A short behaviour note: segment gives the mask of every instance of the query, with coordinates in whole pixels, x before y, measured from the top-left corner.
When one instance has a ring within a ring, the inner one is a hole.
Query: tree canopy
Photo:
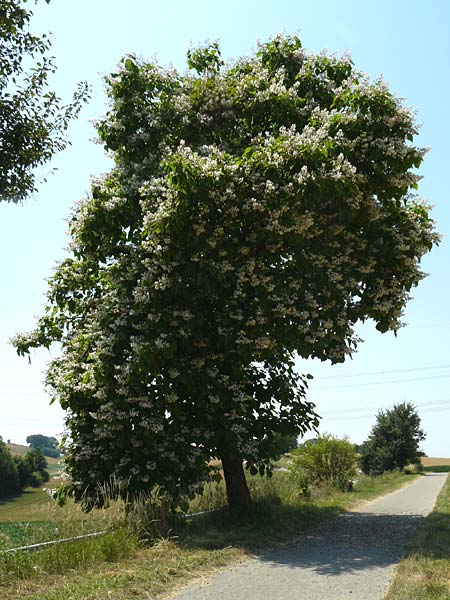
[[[59,442],[55,437],[51,437],[40,434],[34,434],[27,436],[26,441],[30,446],[32,448],[37,448],[41,449],[44,455],[49,456],[54,458],[58,458],[61,453],[59,449]]]
[[[363,445],[361,450],[362,456],[361,466],[365,473],[377,474],[398,469],[402,469],[409,464],[417,464],[423,454],[419,449],[419,445],[426,437],[424,432],[420,427],[421,420],[414,406],[410,403],[406,402],[396,405],[391,409],[379,411],[376,421],[367,441]]]
[[[277,36],[248,57],[224,65],[217,44],[189,51],[190,72],[182,74],[130,55],[122,60],[119,70],[106,78],[111,109],[98,124],[99,137],[115,159],[115,168],[93,182],[91,194],[75,208],[70,224],[72,256],[59,265],[49,284],[47,309],[34,332],[15,337],[18,353],[59,341],[63,355],[50,364],[47,381],[67,414],[68,449],[66,463],[77,498],[114,474],[131,491],[145,489],[157,483],[168,489],[185,490],[206,473],[208,458],[221,457],[231,504],[248,504],[242,461],[253,471],[268,472],[276,452],[275,433],[298,435],[319,423],[312,404],[306,400],[307,379],[295,373],[294,356],[341,362],[355,351],[358,341],[354,328],[357,322],[372,318],[381,332],[396,331],[410,291],[422,278],[419,260],[438,241],[426,204],[414,195],[424,150],[413,146],[414,116],[380,79],[372,82],[354,67],[350,58],[306,53],[297,37]]]
[[[45,163],[58,151],[66,147],[65,131],[70,121],[75,117],[88,94],[87,84],[83,83],[79,85],[70,104],[62,105],[60,100],[54,92],[48,89],[48,78],[55,70],[53,58],[48,54],[51,46],[48,35],[36,36],[29,32],[28,28],[32,13],[21,0],[2,0],[0,8],[0,200],[17,202],[22,200],[36,189],[35,183],[35,168]]]

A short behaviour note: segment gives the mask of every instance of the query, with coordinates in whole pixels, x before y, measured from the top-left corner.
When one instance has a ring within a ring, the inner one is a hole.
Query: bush
[[[340,439],[330,435],[323,435],[316,439],[308,441],[291,453],[291,464],[289,468],[291,475],[298,483],[300,492],[307,497],[310,493],[312,485],[323,487],[331,487],[341,491],[349,491],[352,487],[354,478],[356,474],[356,458],[353,446],[347,438]]]
[[[38,488],[43,485],[43,480],[42,476],[39,472],[35,471],[31,474],[31,475],[28,482],[28,485],[34,488]]]

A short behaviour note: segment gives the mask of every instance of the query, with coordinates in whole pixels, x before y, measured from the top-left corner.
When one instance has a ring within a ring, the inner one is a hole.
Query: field
[[[450,458],[423,457],[421,459],[422,466],[424,471],[431,472],[450,472]]]
[[[421,462],[424,467],[437,466],[450,466],[450,458],[425,457],[421,457]]]
[[[41,488],[27,488],[22,494],[8,498],[0,499],[0,541],[2,546],[9,548],[55,539],[55,520],[63,518],[63,511],[58,516],[56,506],[46,490],[54,488],[61,482],[60,476],[61,466],[56,458],[47,457],[50,480]],[[7,444],[13,454],[23,456],[29,449],[28,447],[14,444]]]

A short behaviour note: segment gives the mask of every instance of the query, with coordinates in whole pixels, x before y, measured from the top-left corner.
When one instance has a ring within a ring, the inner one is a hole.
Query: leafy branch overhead
[[[0,8],[0,200],[19,202],[36,190],[35,168],[49,161],[54,154],[67,146],[68,142],[64,135],[69,123],[76,116],[89,94],[88,84],[84,83],[79,84],[71,103],[63,106],[54,91],[48,89],[48,77],[57,70],[49,53],[51,45],[48,35],[36,36],[29,32],[28,28],[32,13],[24,7],[24,3],[17,0],[2,0]]]
[[[278,36],[233,64],[222,64],[218,45],[190,51],[189,63],[197,72],[185,74],[128,56],[107,80],[110,110],[98,124],[99,137],[115,158],[115,168],[94,182],[91,193],[75,210],[70,223],[72,256],[59,265],[49,285],[47,310],[33,333],[16,337],[18,353],[60,340],[63,354],[51,363],[47,380],[67,414],[68,450],[66,461],[76,496],[86,489],[94,496],[97,484],[115,475],[131,493],[159,484],[169,490],[185,491],[207,473],[210,457],[221,457],[231,504],[248,503],[241,472],[243,460],[252,471],[267,472],[277,451],[277,434],[298,435],[319,424],[312,404],[305,399],[307,380],[294,371],[294,356],[342,362],[358,347],[354,325],[371,317],[380,331],[397,331],[410,290],[423,278],[419,260],[438,240],[427,207],[413,192],[424,151],[411,143],[417,129],[412,115],[380,80],[372,82],[354,67],[350,58],[306,53],[297,37]]]

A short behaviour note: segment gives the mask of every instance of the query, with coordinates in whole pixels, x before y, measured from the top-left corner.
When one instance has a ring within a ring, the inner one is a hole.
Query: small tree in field
[[[111,109],[98,124],[99,137],[115,158],[116,167],[93,183],[91,195],[75,209],[70,225],[72,256],[60,264],[50,282],[47,310],[33,333],[14,339],[19,354],[59,341],[63,355],[51,363],[47,380],[67,414],[67,467],[75,496],[96,495],[96,486],[114,475],[130,494],[159,484],[175,493],[187,490],[208,472],[208,459],[220,456],[231,506],[246,506],[251,502],[243,470],[244,462],[252,472],[268,473],[277,451],[275,434],[300,435],[319,424],[313,405],[305,400],[306,380],[294,371],[294,354],[340,363],[356,349],[355,323],[372,317],[380,331],[397,330],[410,289],[423,278],[418,262],[437,240],[425,203],[411,194],[419,178],[412,170],[420,165],[424,152],[411,144],[416,129],[413,116],[380,80],[372,83],[348,59],[306,53],[297,37],[278,36],[251,55],[225,66],[217,44],[188,53],[189,74],[127,56],[116,73],[107,78]]]
[[[397,469],[403,469],[406,465],[419,463],[421,454],[418,444],[426,438],[424,431],[420,427],[420,418],[417,411],[411,403],[401,403],[388,410],[378,412],[377,421],[371,432],[368,439],[362,446],[362,458],[361,465],[363,472],[371,474],[379,474]]]

